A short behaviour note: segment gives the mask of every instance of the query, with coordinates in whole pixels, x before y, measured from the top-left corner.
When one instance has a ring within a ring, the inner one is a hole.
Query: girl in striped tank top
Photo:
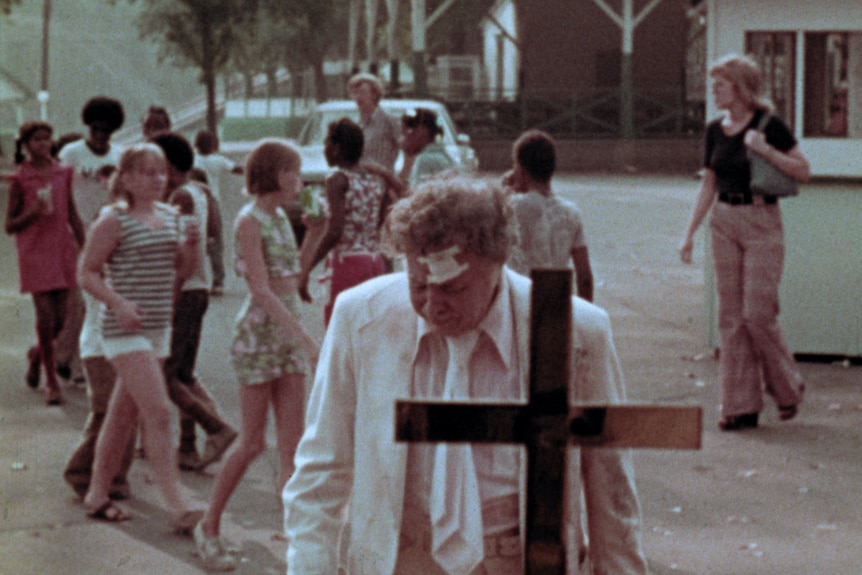
[[[168,351],[175,279],[188,277],[197,264],[197,244],[200,233],[192,224],[180,239],[178,212],[162,202],[167,182],[166,161],[160,148],[152,144],[139,144],[124,151],[111,182],[111,194],[116,203],[105,207],[89,232],[79,270],[82,287],[101,302],[100,321],[104,353],[116,371],[118,379],[97,443],[92,478],[84,503],[90,517],[111,521],[124,521],[130,516],[109,499],[109,491],[136,419],[140,417],[146,430],[143,440],[149,462],[172,514],[172,525],[175,531],[189,533],[203,512],[191,510],[190,499],[180,484],[170,433],[173,410],[163,375],[163,364]]]

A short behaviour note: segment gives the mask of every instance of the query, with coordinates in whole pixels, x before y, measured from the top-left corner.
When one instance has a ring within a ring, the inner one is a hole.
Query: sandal
[[[65,399],[62,393],[59,389],[53,388],[48,388],[46,392],[45,401],[47,406],[57,406],[61,405],[65,403]]]
[[[235,569],[237,565],[237,560],[226,548],[219,537],[207,537],[203,532],[202,523],[198,523],[195,527],[193,532],[197,552],[207,570],[218,571],[231,571]]]
[[[181,514],[171,522],[171,528],[173,533],[177,535],[192,535],[195,527],[203,518],[205,511],[200,509],[195,510],[187,510]]]
[[[719,422],[718,426],[723,431],[737,431],[756,428],[758,425],[759,414],[755,412],[755,413],[744,414],[733,416],[724,416]]]
[[[112,500],[108,499],[103,504],[96,508],[87,511],[87,516],[93,519],[109,522],[121,522],[129,520],[132,516],[115,504]]]
[[[806,389],[804,384],[800,384],[798,390],[798,395],[799,399],[796,405],[784,406],[778,406],[778,413],[780,421],[788,421],[794,418],[798,413],[799,405],[803,400]]]
[[[110,499],[117,501],[126,500],[131,497],[130,488],[129,484],[127,483],[120,484],[114,483],[109,491],[109,495]]]
[[[779,418],[782,421],[788,421],[794,418],[798,413],[798,405],[792,405],[790,406],[782,407],[778,406]]]

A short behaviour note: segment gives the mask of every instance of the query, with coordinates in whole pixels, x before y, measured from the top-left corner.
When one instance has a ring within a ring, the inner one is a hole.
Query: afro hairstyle
[[[180,134],[172,132],[166,132],[152,138],[151,141],[162,149],[168,163],[181,173],[187,173],[192,169],[194,161],[194,152],[188,140]]]
[[[120,102],[116,99],[104,96],[96,96],[87,101],[82,110],[82,120],[85,125],[90,126],[95,123],[103,123],[112,134],[123,125],[125,118],[124,108]]]

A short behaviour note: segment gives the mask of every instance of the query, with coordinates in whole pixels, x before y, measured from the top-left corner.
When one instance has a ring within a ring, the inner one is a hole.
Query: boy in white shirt
[[[213,284],[210,294],[216,296],[223,294],[225,273],[224,269],[222,227],[220,208],[220,182],[223,175],[230,174],[239,175],[243,174],[243,168],[224,156],[218,153],[218,137],[209,130],[202,130],[197,133],[194,144],[196,151],[194,162],[194,167],[200,169],[206,174],[208,186],[215,204],[216,216],[218,220],[218,231],[211,242],[207,243],[207,254],[210,260],[213,273]]]
[[[551,187],[551,181],[556,167],[556,145],[550,135],[538,130],[529,130],[520,136],[513,146],[513,168],[504,178],[503,184],[516,192],[509,197],[519,229],[520,241],[513,247],[508,263],[509,267],[528,277],[532,268],[574,268],[578,296],[588,301],[593,300],[594,282],[580,209],[572,202],[555,196]]]

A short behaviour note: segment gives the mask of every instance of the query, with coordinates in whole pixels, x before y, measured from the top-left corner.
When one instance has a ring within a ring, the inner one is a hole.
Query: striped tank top
[[[128,300],[136,304],[141,311],[143,330],[160,330],[170,325],[172,320],[174,282],[176,273],[175,261],[179,235],[177,210],[166,204],[156,203],[156,210],[166,224],[160,229],[152,230],[142,224],[123,209],[111,208],[120,223],[119,242],[106,263],[106,280],[113,290]],[[130,334],[122,330],[118,324],[115,312],[103,304],[101,309],[100,320],[103,337],[116,337]]]

